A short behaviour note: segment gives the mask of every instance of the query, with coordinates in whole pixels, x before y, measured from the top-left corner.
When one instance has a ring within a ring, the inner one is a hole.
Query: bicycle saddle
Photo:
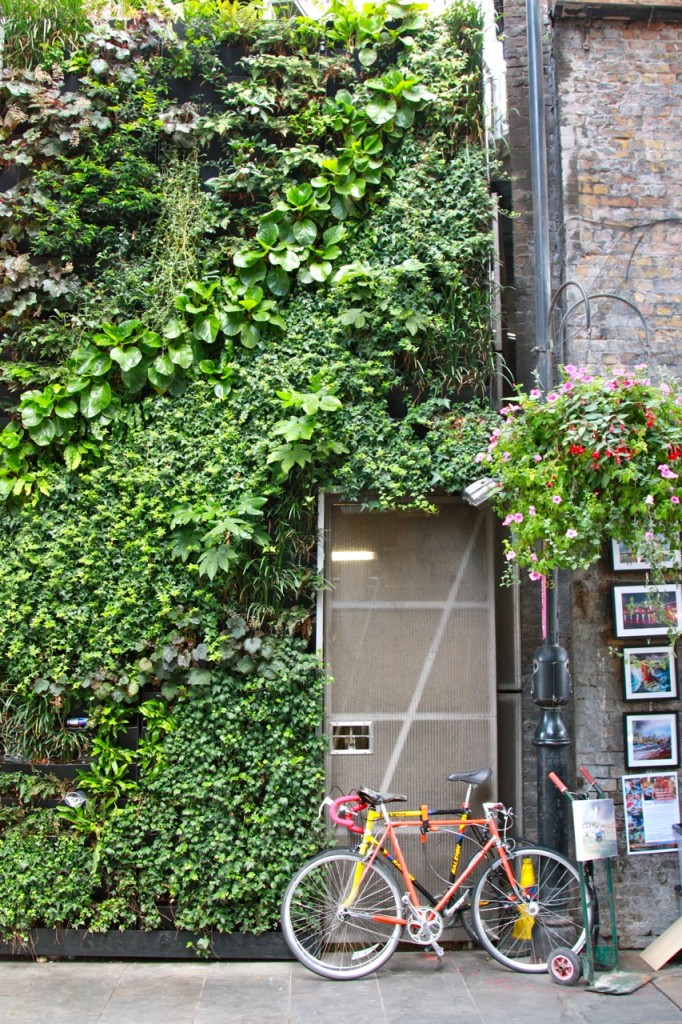
[[[407,796],[388,792],[378,792],[365,787],[360,787],[357,791],[359,797],[369,805],[374,806],[384,803],[393,802],[406,802]]]
[[[465,782],[471,785],[476,786],[485,783],[492,776],[492,771],[489,767],[478,771],[468,772],[462,772],[454,773],[448,776],[448,781],[458,781]]]

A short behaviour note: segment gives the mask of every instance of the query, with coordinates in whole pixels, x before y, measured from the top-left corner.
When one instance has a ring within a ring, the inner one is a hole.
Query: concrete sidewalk
[[[293,961],[175,962],[32,961],[0,960],[0,1020],[5,1024],[317,1024],[456,1024],[682,1024],[682,967],[669,967],[653,973],[636,954],[622,954],[621,969],[649,975],[655,979],[629,995],[616,996],[586,991],[584,980],[573,987],[557,986],[545,975],[532,976],[508,971],[478,951],[447,953],[441,966],[420,952],[397,953],[381,971],[359,981],[335,982],[320,978]]]

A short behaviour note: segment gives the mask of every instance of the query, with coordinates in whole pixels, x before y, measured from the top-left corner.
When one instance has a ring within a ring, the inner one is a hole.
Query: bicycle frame
[[[424,806],[418,810],[388,811],[388,817],[392,820],[421,818],[422,826],[422,842],[426,842],[428,832],[441,830],[430,826],[426,832],[423,828],[423,822],[434,817],[441,817],[460,813],[455,822],[443,820],[439,823],[441,827],[449,829],[456,825],[455,842],[450,867],[450,884],[457,876],[462,850],[464,833],[469,829],[478,846],[482,847],[485,841],[481,836],[480,823],[470,820],[471,806],[471,796],[474,786],[470,785],[459,809],[437,810],[427,810]],[[365,856],[372,845],[378,846],[381,854],[397,871],[402,872],[400,863],[385,846],[381,844],[374,833],[376,823],[384,820],[384,814],[371,807],[367,811],[365,827],[358,848],[360,855]],[[411,880],[416,889],[435,906],[437,898],[412,874],[408,872]]]
[[[467,828],[483,828],[490,836],[471,859],[459,877],[455,877],[445,891],[430,909],[440,914],[490,851],[496,850],[512,890],[519,904],[519,912],[533,901],[533,894],[524,892],[517,882],[509,864],[506,846],[500,835],[496,820],[497,811],[505,809],[501,803],[488,803],[483,805],[485,818],[462,817],[434,822],[427,807],[423,806],[419,811],[406,811],[388,812],[383,803],[380,811],[369,809],[367,826],[363,829],[349,822],[348,816],[342,818],[336,812],[341,805],[355,804],[359,809],[367,807],[354,795],[340,798],[334,801],[329,814],[335,822],[363,835],[359,852],[364,859],[359,863],[351,890],[345,901],[345,906],[352,914],[352,906],[370,868],[381,854],[388,857],[400,872],[406,887],[405,902],[417,910],[420,906],[417,891],[418,884],[410,872],[400,845],[398,832],[404,829],[420,829],[425,840],[428,833],[447,828],[457,828],[460,837]],[[371,920],[390,925],[406,925],[409,918],[380,915],[371,915]],[[383,821],[383,827],[378,835],[374,835],[373,828],[377,821]],[[459,860],[456,849],[453,860]]]

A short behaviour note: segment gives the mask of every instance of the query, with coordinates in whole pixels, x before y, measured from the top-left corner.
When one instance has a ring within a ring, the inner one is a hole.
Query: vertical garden
[[[457,3],[436,20],[414,3],[333,4],[325,18],[263,18],[258,4],[189,0],[174,25],[149,12],[121,22],[97,17],[74,2],[54,3],[48,30],[27,1],[1,5],[5,35],[0,85],[1,377],[5,424],[0,436],[0,934],[21,941],[34,927],[157,928],[168,905],[176,928],[201,933],[266,931],[276,927],[282,889],[296,866],[322,842],[309,820],[324,785],[322,715],[326,681],[314,644],[317,495],[325,489],[387,509],[407,503],[427,508],[432,493],[456,493],[481,471],[473,457],[485,446],[491,423],[485,389],[494,370],[490,318],[491,205],[482,111],[481,21],[474,5]]]

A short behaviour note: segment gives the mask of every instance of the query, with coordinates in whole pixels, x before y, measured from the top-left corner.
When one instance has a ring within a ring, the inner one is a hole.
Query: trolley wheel
[[[581,974],[581,965],[578,956],[569,947],[557,947],[552,953],[548,961],[548,971],[553,982],[560,985],[571,986],[577,983]]]

